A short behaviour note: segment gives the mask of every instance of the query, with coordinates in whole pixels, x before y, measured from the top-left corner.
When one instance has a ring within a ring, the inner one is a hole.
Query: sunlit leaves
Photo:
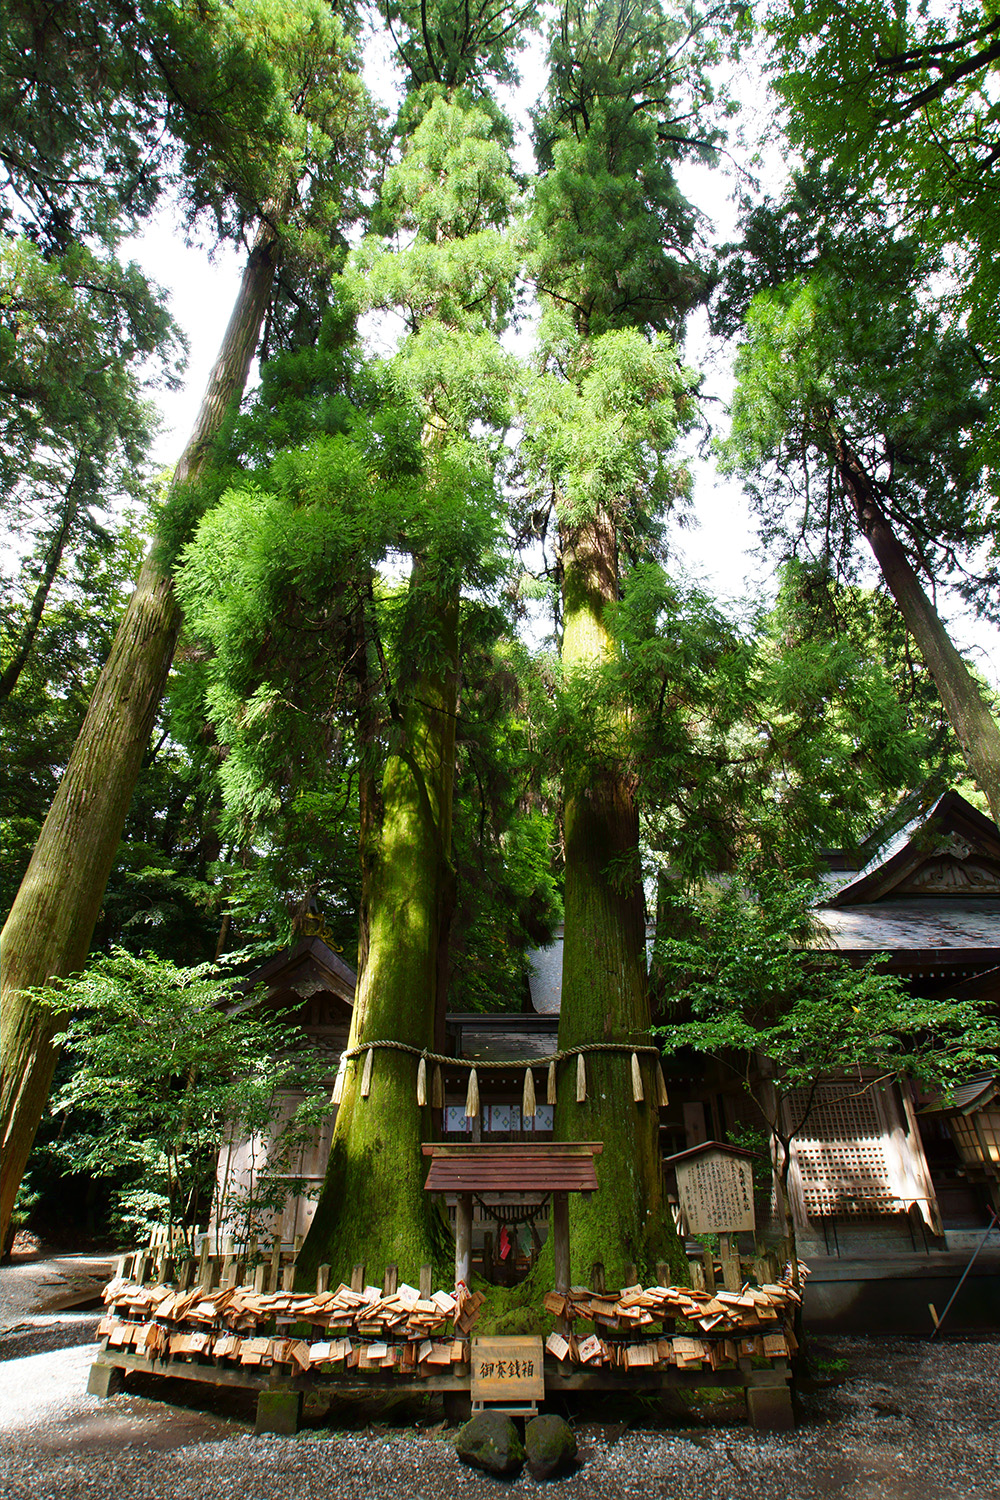
[[[666,1052],[689,1048],[718,1057],[752,1088],[772,1128],[784,1137],[796,1134],[803,1122],[802,1112],[784,1118],[767,1097],[780,1099],[826,1076],[848,1073],[862,1082],[865,1071],[891,1078],[904,1073],[938,1084],[953,1085],[990,1063],[1000,1045],[1000,1028],[984,1002],[921,998],[887,971],[877,955],[857,967],[842,955],[825,951],[810,911],[821,891],[772,874],[744,882],[738,875],[727,885],[708,887],[689,906],[690,936],[658,935],[654,960],[664,977],[677,1015],[688,1015],[660,1032]],[[756,1056],[772,1064],[771,1096],[750,1082]]]
[[[184,969],[165,959],[133,956],[118,948],[50,997],[69,1019],[65,1041],[76,1067],[50,1108],[64,1117],[65,1145],[55,1148],[66,1168],[116,1180],[122,1214],[135,1206],[130,1186],[139,1183],[145,1194],[146,1222],[130,1224],[132,1234],[156,1222],[181,1227],[190,1249],[195,1226],[206,1222],[215,1203],[217,1154],[227,1131],[238,1121],[249,1138],[257,1131],[268,1135],[281,1112],[280,1088],[319,1094],[326,1065],[301,1053],[301,1034],[264,1006],[233,1005],[233,974],[212,965]],[[315,1110],[295,1140],[300,1147],[316,1128]],[[270,1171],[284,1167],[280,1140]]]

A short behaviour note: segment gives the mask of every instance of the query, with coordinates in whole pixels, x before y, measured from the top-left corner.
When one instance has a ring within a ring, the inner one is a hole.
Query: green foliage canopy
[[[995,397],[982,360],[946,293],[939,292],[940,257],[919,238],[886,232],[874,201],[850,192],[839,176],[809,172],[796,179],[785,201],[752,211],[716,308],[716,326],[732,336],[746,318],[737,360],[731,437],[722,445],[724,461],[743,481],[761,520],[763,540],[786,556],[805,547],[851,577],[852,558],[862,539],[845,480],[845,455],[860,465],[915,570],[933,584],[952,583],[984,613],[996,618],[994,573],[976,554],[996,536],[997,513],[979,436],[993,416]]]
[[[1000,19],[991,0],[947,0],[930,6],[917,0],[878,0],[808,3],[803,0],[774,0],[762,9],[761,24],[773,50],[771,66],[776,88],[786,108],[783,123],[793,142],[815,158],[841,168],[858,187],[876,193],[890,221],[920,235],[927,244],[947,248],[959,267],[958,287],[975,336],[996,356],[997,309],[1000,284],[995,248],[997,190],[995,166],[1000,142],[1000,105],[996,85],[1000,61]]]

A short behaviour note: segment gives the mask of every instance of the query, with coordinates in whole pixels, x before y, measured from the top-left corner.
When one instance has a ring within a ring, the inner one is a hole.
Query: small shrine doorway
[[[604,1150],[601,1142],[548,1142],[533,1144],[424,1144],[423,1153],[431,1159],[424,1191],[456,1196],[455,1283],[469,1285],[472,1265],[472,1221],[474,1197],[551,1197],[550,1231],[553,1237],[555,1290],[567,1293],[570,1285],[569,1193],[578,1192],[588,1196],[599,1188],[593,1159]]]

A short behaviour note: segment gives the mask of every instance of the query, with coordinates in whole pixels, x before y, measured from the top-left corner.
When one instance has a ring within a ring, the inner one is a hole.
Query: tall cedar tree
[[[655,0],[633,5],[566,5],[553,29],[548,94],[535,122],[539,176],[534,211],[534,273],[542,304],[542,370],[534,389],[527,431],[538,486],[555,506],[561,550],[564,682],[570,695],[615,652],[607,616],[618,598],[622,553],[640,554],[656,521],[684,486],[668,459],[688,386],[670,337],[703,288],[693,257],[694,214],[677,189],[671,166],[689,133],[672,98],[685,25],[667,18]],[[639,824],[635,782],[618,758],[610,731],[602,774],[594,780],[567,754],[564,759],[565,939],[559,1043],[562,1048],[602,1042],[648,1044],[650,1020],[644,941],[644,902],[638,855]],[[587,1057],[586,1102],[577,1103],[575,1069],[560,1070],[556,1133],[562,1138],[601,1140],[600,1191],[589,1204],[572,1200],[573,1276],[586,1281],[592,1262],[602,1261],[613,1283],[630,1262],[649,1271],[666,1254],[678,1258],[677,1241],[662,1198],[656,1095],[651,1066],[643,1064],[643,1103],[633,1103],[629,1055],[596,1052]]]
[[[2,236],[0,246],[0,503],[7,533],[19,536],[24,552],[13,609],[5,609],[0,703],[6,704],[34,648],[42,620],[72,562],[101,542],[110,545],[105,513],[127,503],[140,507],[148,497],[148,451],[154,419],[146,397],[151,378],[172,381],[171,361],[178,346],[177,332],[137,266],[122,267],[115,256],[76,245],[63,255],[45,254],[27,237]]]
[[[24,992],[82,968],[181,626],[171,576],[177,549],[190,534],[203,502],[201,492],[217,441],[240,402],[260,336],[284,242],[300,227],[304,236],[330,233],[329,215],[353,196],[366,120],[350,44],[339,22],[312,0],[302,0],[295,8],[248,7],[243,16],[270,64],[270,84],[284,99],[282,144],[271,155],[259,202],[243,207],[260,221],[237,300],[192,433],[175,471],[158,538],[146,560],[3,933],[0,1116],[4,1159],[0,1179],[0,1234],[4,1234],[50,1084],[55,1061],[52,1017]],[[315,203],[321,210],[319,226],[309,221]]]
[[[397,383],[421,413],[426,496],[402,540],[412,559],[393,684],[387,758],[381,786],[381,826],[364,830],[370,846],[362,851],[365,915],[349,1047],[384,1039],[427,1050],[442,1042],[448,936],[456,898],[451,843],[464,588],[486,582],[502,509],[497,488],[515,368],[497,341],[512,311],[518,250],[506,228],[516,190],[508,154],[510,129],[480,86],[477,104],[467,90],[434,83],[410,92],[403,109],[403,158],[386,173],[381,208],[383,223],[407,248],[366,245],[359,254],[360,297],[367,306],[401,313],[408,332],[392,365]],[[363,1260],[374,1270],[394,1261],[412,1279],[422,1263],[442,1257],[442,1233],[423,1188],[422,1138],[428,1124],[415,1100],[416,1063],[412,1055],[384,1050],[376,1053],[368,1097],[361,1097],[362,1058],[348,1063],[326,1179],[298,1266],[306,1279],[320,1262],[343,1268]]]
[[[730,464],[748,480],[765,535],[788,552],[810,547],[848,571],[857,541],[867,542],[896,605],[932,676],[972,774],[987,798],[994,818],[1000,820],[1000,730],[934,604],[933,591],[954,580],[983,610],[992,612],[988,587],[974,577],[976,552],[993,537],[983,462],[975,437],[996,405],[978,350],[934,284],[944,271],[938,255],[914,238],[886,233],[873,201],[847,192],[839,176],[814,170],[798,176],[786,201],[752,212],[715,312],[718,326],[732,335],[745,320],[728,453]]]

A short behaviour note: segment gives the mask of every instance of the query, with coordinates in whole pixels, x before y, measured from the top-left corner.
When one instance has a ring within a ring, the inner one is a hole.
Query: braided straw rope
[[[431,1063],[474,1069],[503,1069],[538,1068],[578,1055],[598,1051],[633,1054],[645,1054],[660,1058],[660,1050],[654,1046],[604,1042],[585,1044],[529,1059],[478,1060],[439,1054],[394,1040],[376,1040],[366,1042],[340,1055],[342,1063],[377,1049],[403,1051]]]

